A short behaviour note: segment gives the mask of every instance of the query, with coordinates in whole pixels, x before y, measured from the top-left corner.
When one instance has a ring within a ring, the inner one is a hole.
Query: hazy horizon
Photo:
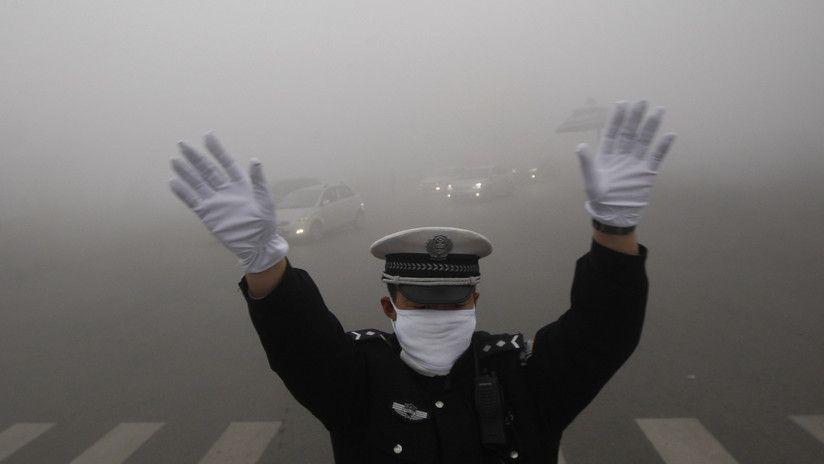
[[[262,159],[268,178],[313,175],[332,179],[426,173],[452,164],[500,162],[525,166],[542,156],[571,157],[578,140],[595,141],[591,134],[555,134],[555,128],[589,97],[608,107],[616,100],[645,98],[668,109],[664,129],[680,136],[663,169],[667,176],[736,184],[771,176],[824,171],[824,93],[819,79],[824,73],[823,5],[818,2],[649,2],[506,3],[492,2],[314,2],[176,3],[6,2],[0,20],[0,89],[0,154],[0,223],[35,216],[40,207],[59,215],[99,208],[153,209],[159,201],[177,201],[167,192],[168,158],[178,155],[174,142],[182,138],[199,145],[202,133],[213,129],[244,166],[253,155]]]

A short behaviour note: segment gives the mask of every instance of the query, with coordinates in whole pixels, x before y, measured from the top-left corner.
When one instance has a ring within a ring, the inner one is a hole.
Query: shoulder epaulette
[[[385,341],[388,334],[379,330],[375,329],[362,329],[348,332],[348,334],[353,340],[357,342],[369,340],[374,339],[381,339]]]
[[[492,334],[480,340],[477,348],[479,356],[483,357],[490,355],[508,351],[526,351],[527,345],[521,332],[514,334]]]

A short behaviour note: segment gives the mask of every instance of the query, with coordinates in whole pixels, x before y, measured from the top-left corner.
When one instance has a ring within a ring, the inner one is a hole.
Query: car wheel
[[[355,218],[353,221],[353,225],[354,229],[362,229],[364,225],[365,221],[365,214],[363,210],[359,210],[356,214]]]
[[[309,232],[312,242],[318,241],[323,238],[324,233],[322,223],[314,221],[311,226]]]

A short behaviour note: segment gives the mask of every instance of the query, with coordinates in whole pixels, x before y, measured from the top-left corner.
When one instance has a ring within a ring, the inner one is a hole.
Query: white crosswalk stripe
[[[735,459],[696,418],[641,418],[634,420],[666,464],[739,464]],[[258,462],[271,442],[281,430],[282,422],[231,422],[198,464],[254,464]],[[108,432],[89,448],[71,462],[71,464],[118,464],[124,462],[160,429],[165,423],[121,423]],[[56,425],[55,423],[17,423],[0,432],[0,462],[6,459]],[[824,444],[824,415],[792,415],[788,418],[820,442]],[[568,464],[562,449],[558,455],[558,464]]]
[[[0,435],[0,461],[5,459],[52,427],[54,423],[19,423],[11,426],[5,430]]]
[[[82,454],[72,461],[71,464],[115,464],[122,463],[158,430],[162,427],[164,423],[121,423],[110,431]]]
[[[279,432],[282,422],[232,422],[202,460],[199,464],[253,464],[257,462],[274,436]]]
[[[821,442],[824,443],[824,415],[794,415],[789,418]]]
[[[737,462],[724,448],[704,427],[696,418],[667,418],[665,419],[635,419],[638,424],[664,461],[668,464],[737,464]]]

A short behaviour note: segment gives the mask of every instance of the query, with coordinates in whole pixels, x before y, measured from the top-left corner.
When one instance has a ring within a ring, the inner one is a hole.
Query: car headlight
[[[300,235],[304,233],[304,229],[302,228],[298,228],[299,229],[296,229],[295,233],[297,234],[295,235]]]
[[[474,189],[481,189],[483,184],[481,182],[477,182],[479,183],[476,183],[474,187],[476,188]]]
[[[448,184],[447,186],[447,190],[450,191],[454,190],[453,189],[453,188],[452,184]]]
[[[435,189],[436,191],[440,191],[441,189],[441,187],[440,186],[436,186]]]

